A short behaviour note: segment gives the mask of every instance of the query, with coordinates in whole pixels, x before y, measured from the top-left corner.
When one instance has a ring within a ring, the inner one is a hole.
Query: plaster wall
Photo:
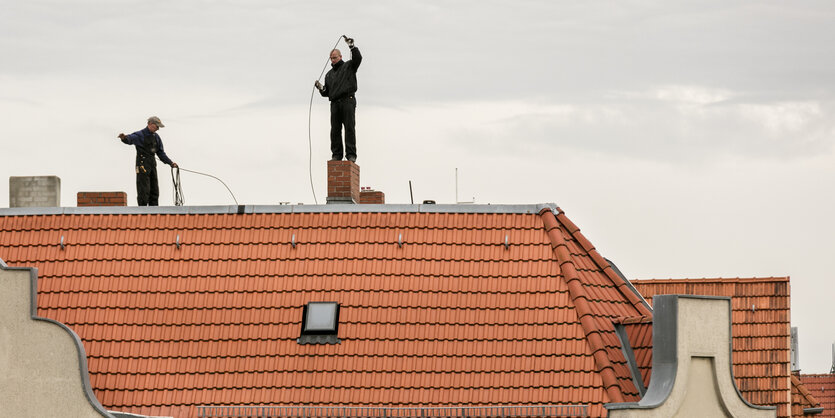
[[[665,303],[656,302],[654,314],[653,346],[653,374],[649,389],[643,399],[636,404],[608,404],[610,418],[638,417],[645,418],[748,417],[755,418],[776,417],[776,409],[752,406],[743,400],[734,383],[731,366],[731,327],[730,300],[726,298],[666,296]]]
[[[87,397],[82,379],[79,352],[73,334],[56,323],[32,317],[33,271],[29,269],[5,269],[0,259],[0,371],[0,417],[31,418],[56,417],[76,417],[80,418],[109,416],[98,411]]]

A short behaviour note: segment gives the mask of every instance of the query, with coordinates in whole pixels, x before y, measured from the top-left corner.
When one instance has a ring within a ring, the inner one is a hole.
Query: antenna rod
[[[458,204],[459,199],[458,198],[458,169],[456,166],[455,171],[455,204]]]
[[[832,348],[833,362],[831,367],[830,374],[835,374],[835,343],[833,343]]]
[[[412,182],[413,181],[409,180],[409,186],[410,192],[411,204],[414,204],[414,201],[412,189]]]

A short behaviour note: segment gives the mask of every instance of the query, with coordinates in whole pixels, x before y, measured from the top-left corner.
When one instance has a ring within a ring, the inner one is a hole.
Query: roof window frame
[[[338,337],[340,312],[341,308],[338,302],[330,301],[311,301],[303,306],[300,335],[297,341],[300,344],[337,344],[341,343]],[[319,315],[332,315],[331,322],[332,326],[325,326],[319,327],[309,326],[309,322],[313,321],[318,322],[324,322],[320,319],[312,319],[310,315],[315,314],[313,310],[332,308],[332,312],[322,311]]]

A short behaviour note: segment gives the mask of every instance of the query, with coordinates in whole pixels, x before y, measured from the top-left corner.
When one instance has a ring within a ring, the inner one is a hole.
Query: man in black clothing
[[[355,127],[355,115],[356,103],[355,94],[357,87],[356,72],[362,61],[362,56],[358,48],[354,47],[354,40],[346,37],[346,42],[351,50],[352,60],[342,61],[342,55],[338,49],[334,49],[330,54],[332,69],[326,74],[324,87],[317,79],[315,86],[323,97],[328,97],[330,101],[331,117],[331,129],[330,133],[332,157],[331,161],[340,161],[343,157],[342,130],[343,124],[345,131],[345,146],[344,153],[347,160],[355,162],[357,157]]]
[[[158,206],[159,188],[156,167],[156,155],[165,163],[175,167],[179,167],[165,153],[160,136],[155,132],[164,126],[159,117],[153,116],[148,119],[146,128],[128,135],[121,133],[117,136],[126,144],[134,145],[136,149],[136,181],[138,206]]]

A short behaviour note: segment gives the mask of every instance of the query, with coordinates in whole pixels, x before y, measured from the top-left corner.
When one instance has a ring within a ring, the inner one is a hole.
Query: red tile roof
[[[803,417],[805,409],[815,409],[821,407],[820,403],[811,393],[801,381],[799,376],[796,372],[791,375],[792,401],[792,417]]]
[[[444,212],[440,204],[433,212],[416,211],[417,206],[367,213],[327,207],[276,210],[245,214],[199,213],[200,208],[167,209],[145,214],[135,208],[86,211],[82,208],[47,216],[0,210],[0,257],[11,265],[39,268],[38,314],[70,325],[85,343],[94,392],[108,409],[152,415],[196,417],[196,405],[347,405],[406,406],[588,404],[592,416],[605,416],[604,403],[639,399],[611,321],[651,313],[561,210],[490,206]],[[303,305],[311,301],[339,301],[340,309],[339,345],[298,345]]]
[[[649,299],[655,295],[668,294],[683,294],[731,297],[732,309],[733,371],[738,389],[749,402],[759,405],[777,406],[777,417],[787,417],[791,415],[790,330],[790,308],[789,279],[785,277],[770,278],[696,279],[631,280],[639,292]],[[643,374],[647,372],[647,363],[639,363]]]
[[[800,374],[800,380],[808,391],[820,404],[824,409],[822,413],[817,417],[835,417],[835,374]]]

